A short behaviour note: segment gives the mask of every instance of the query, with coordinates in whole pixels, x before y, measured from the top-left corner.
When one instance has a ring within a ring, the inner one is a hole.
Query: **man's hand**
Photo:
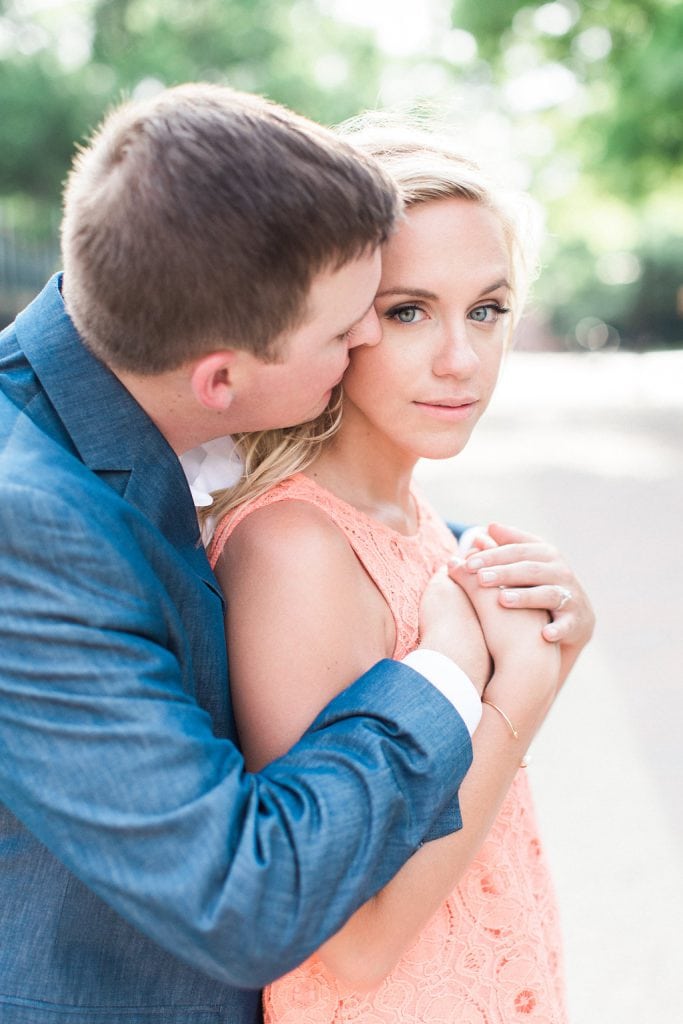
[[[492,664],[478,617],[469,599],[460,586],[453,582],[444,567],[432,577],[423,594],[420,606],[420,647],[437,651],[447,656],[465,672],[481,695],[491,675]]]

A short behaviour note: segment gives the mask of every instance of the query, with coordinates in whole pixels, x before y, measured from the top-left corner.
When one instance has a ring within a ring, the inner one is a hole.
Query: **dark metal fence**
[[[56,238],[40,242],[34,242],[27,239],[18,231],[0,205],[0,329],[13,320],[15,316],[41,289],[44,283],[55,270],[59,268],[59,248]]]

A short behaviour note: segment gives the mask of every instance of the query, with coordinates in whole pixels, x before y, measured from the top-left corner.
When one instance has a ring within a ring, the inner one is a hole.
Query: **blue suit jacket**
[[[256,775],[246,774],[238,751],[228,691],[222,598],[200,544],[191,496],[177,459],[153,424],[111,373],[86,350],[65,313],[57,277],[0,337],[0,1020],[5,1024],[181,1024],[239,1024],[260,1019],[258,987],[307,957],[356,907],[385,883],[428,834],[442,834],[458,826],[454,795],[472,757],[469,736],[457,713],[422,677],[395,662],[382,662],[327,707],[293,751]]]

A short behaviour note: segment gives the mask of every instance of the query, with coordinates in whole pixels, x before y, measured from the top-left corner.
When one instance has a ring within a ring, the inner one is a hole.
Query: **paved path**
[[[535,745],[531,770],[544,835],[555,874],[563,916],[572,1024],[672,1024],[683,1019],[683,542],[683,352],[678,353],[565,355],[511,354],[495,400],[465,453],[447,462],[422,464],[419,473],[423,487],[444,514],[469,521],[506,520],[554,541],[577,569],[594,601],[598,622],[595,638],[581,659]]]

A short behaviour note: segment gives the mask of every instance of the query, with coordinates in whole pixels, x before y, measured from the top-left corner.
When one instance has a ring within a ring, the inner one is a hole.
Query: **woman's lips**
[[[473,397],[462,399],[429,399],[425,401],[413,402],[418,408],[434,417],[451,421],[456,421],[467,419],[473,411],[477,403],[477,399]]]

